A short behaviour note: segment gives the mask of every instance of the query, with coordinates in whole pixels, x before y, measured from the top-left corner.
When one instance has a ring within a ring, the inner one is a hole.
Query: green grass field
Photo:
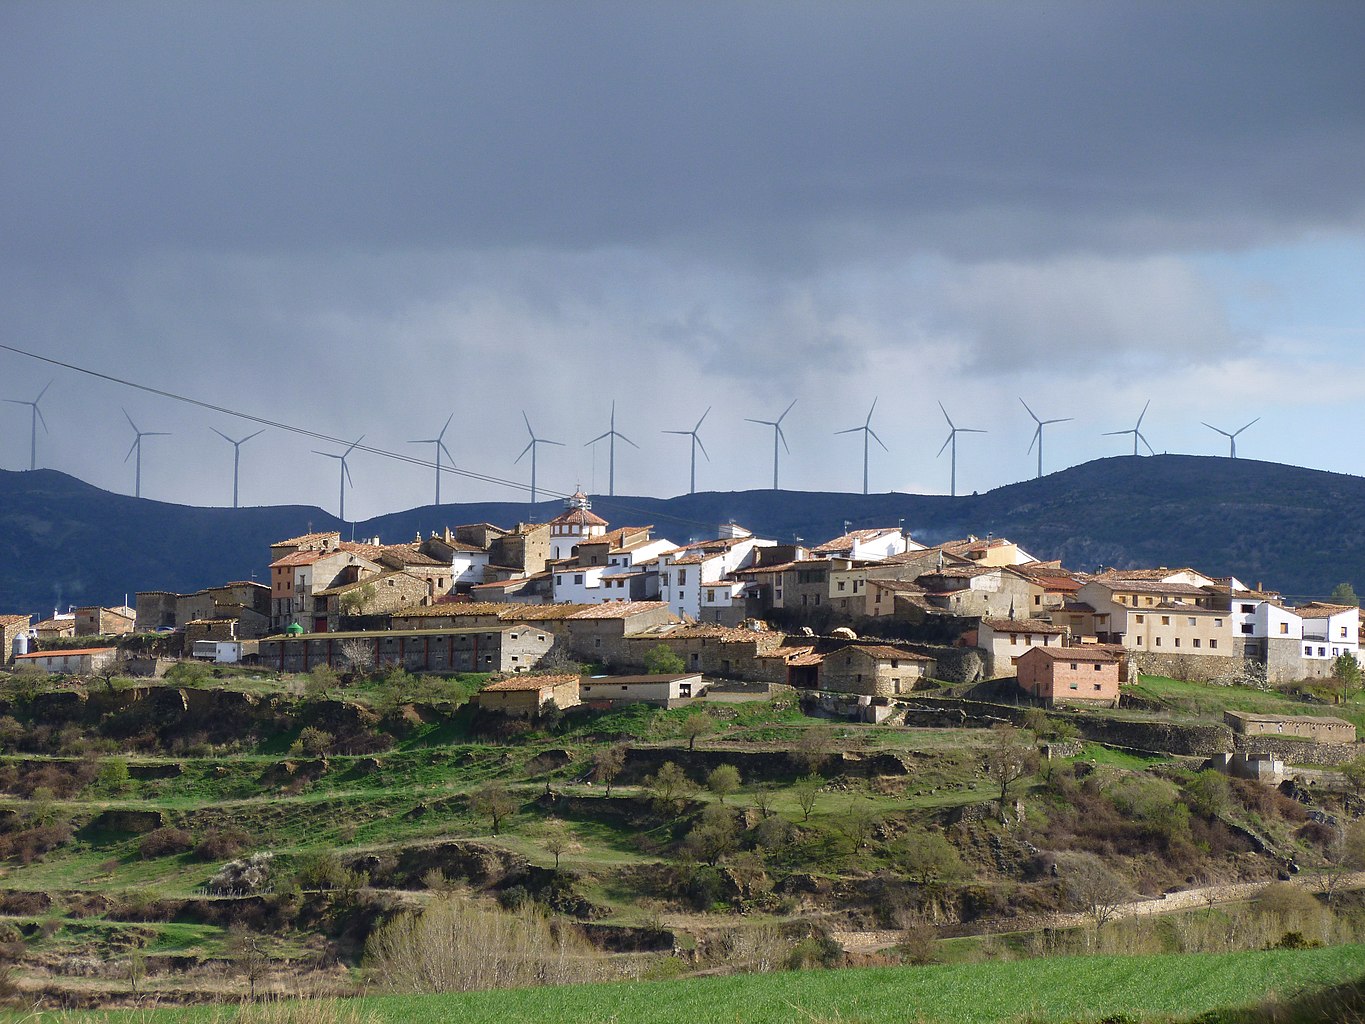
[[[804,1021],[826,1024],[987,1024],[1029,1021],[1039,1024],[1186,1019],[1211,1010],[1241,1007],[1273,997],[1283,999],[1360,978],[1365,972],[1365,946],[1348,946],[1293,951],[1281,950],[1212,955],[1059,958],[913,968],[878,968],[733,976],[675,981],[601,984],[435,996],[385,996],[360,1000],[358,1006],[381,1021],[420,1024],[459,1021],[463,1024],[689,1024],[787,1024]],[[28,1017],[33,1021],[121,1021],[159,1022],[208,1020],[218,1011],[208,1008],[179,1008],[150,1012]]]

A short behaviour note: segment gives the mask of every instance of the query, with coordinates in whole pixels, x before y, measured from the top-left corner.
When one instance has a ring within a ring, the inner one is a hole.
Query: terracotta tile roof
[[[651,674],[611,676],[594,676],[584,677],[580,682],[590,684],[616,684],[623,685],[659,683],[670,683],[699,677],[702,673],[698,672],[671,674]]]
[[[1094,577],[1089,581],[1103,586],[1112,592],[1122,592],[1197,596],[1208,597],[1210,592],[1204,588],[1188,584],[1163,582],[1139,578],[1110,576],[1106,574]]]
[[[968,579],[980,576],[1006,572],[1008,567],[969,564],[965,565],[932,570],[921,574],[917,579],[935,581],[943,579]]]
[[[396,616],[409,617],[448,617],[455,618],[494,615],[513,609],[519,606],[503,602],[455,602],[414,608],[392,613]]]
[[[55,629],[66,628],[70,628],[74,629],[74,618],[51,618],[42,620],[35,624],[32,628],[36,630],[42,630],[49,631]]]
[[[548,525],[608,526],[608,522],[588,509],[582,508],[571,508],[549,521]]]
[[[269,586],[253,580],[251,581],[233,581],[211,589],[215,590],[219,590],[231,587],[239,587],[244,586],[255,587],[264,590],[270,590]]]
[[[809,649],[801,653],[789,656],[787,662],[790,666],[800,667],[817,666],[823,663],[825,656],[817,653],[813,649]]]
[[[1189,567],[1163,568],[1133,569],[1109,569],[1093,578],[1104,580],[1114,579],[1133,580],[1162,581],[1172,576],[1182,573],[1188,573],[1205,578],[1209,578]]]
[[[1331,604],[1323,602],[1314,602],[1292,609],[1303,619],[1320,619],[1347,612],[1354,611],[1359,612],[1358,606],[1351,606]]]
[[[294,567],[313,564],[324,556],[324,552],[309,550],[294,552],[271,563],[269,568],[286,567]]]
[[[602,535],[584,539],[580,542],[580,546],[606,544],[612,547],[619,547],[629,543],[633,546],[646,542],[647,538],[642,536],[652,530],[653,525],[639,527],[622,527],[608,532]]]
[[[463,524],[456,527],[456,530],[469,529],[489,529],[507,535],[510,531],[505,528],[486,522]]]
[[[98,648],[87,648],[68,650],[45,651],[33,652],[15,656],[15,660],[77,655],[88,655],[111,652],[115,652],[118,648],[110,647],[100,647]]]
[[[399,576],[408,576],[416,583],[426,585],[424,581],[402,569],[393,569],[373,575],[367,576],[357,580],[324,589],[314,591],[315,596],[329,596],[339,594]]]
[[[926,588],[913,581],[897,579],[890,579],[870,578],[866,581],[869,588],[873,588],[908,594],[922,594],[927,593]]]
[[[524,604],[512,606],[499,616],[503,622],[561,621],[570,618],[577,612],[595,606],[579,604]]]
[[[1044,620],[1037,619],[983,618],[980,623],[998,633],[1000,632],[1018,634],[1041,634],[1060,635],[1069,631],[1064,627],[1056,625]]]
[[[414,544],[404,544],[400,545],[385,545],[380,549],[382,557],[400,561],[406,565],[442,566],[446,563],[420,552]]]
[[[658,601],[631,601],[627,602],[608,602],[592,605],[566,617],[575,620],[600,619],[623,619],[631,616],[669,608],[668,602]]]
[[[909,660],[930,662],[934,659],[903,648],[890,645],[852,645],[841,649],[838,653],[851,653],[860,654],[879,661],[888,660]]]
[[[1079,647],[1036,647],[1020,657],[1036,654],[1043,656],[1055,661],[1095,662],[1115,662],[1120,660],[1120,656],[1113,650],[1094,645],[1087,645]]]
[[[322,531],[303,535],[271,543],[271,547],[292,546],[321,542],[334,537],[340,540],[340,531]]]
[[[378,559],[385,549],[382,545],[375,545],[359,542],[341,541],[338,546],[338,550],[362,556],[373,561]]]
[[[27,626],[32,622],[32,615],[9,614],[4,615],[0,615],[0,625],[6,626],[20,624]]]
[[[814,553],[824,553],[851,549],[856,542],[871,540],[891,534],[900,534],[899,528],[891,527],[861,529],[852,531],[809,549]]]
[[[575,675],[564,674],[560,675],[518,675],[486,685],[478,692],[515,692],[536,691],[571,683],[578,683],[579,677]]]
[[[486,549],[480,547],[475,545],[456,540],[447,540],[440,538],[435,538],[432,542],[442,546],[453,551],[468,553],[485,553]]]

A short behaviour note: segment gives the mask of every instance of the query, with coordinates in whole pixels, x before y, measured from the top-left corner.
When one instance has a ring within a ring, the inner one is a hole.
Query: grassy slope
[[[1350,946],[1296,951],[1277,950],[1215,955],[1065,958],[912,968],[883,968],[749,975],[666,982],[621,983],[435,996],[389,996],[361,1001],[379,1020],[417,1024],[459,1021],[463,1024],[607,1024],[694,1024],[713,1021],[740,1024],[785,1024],[795,1021],[883,1024],[985,1024],[1008,1021],[1065,1022],[1097,1021],[1120,1014],[1144,1020],[1189,1016],[1213,1009],[1248,1005],[1273,995],[1283,998],[1358,978],[1365,970],[1365,947]],[[214,1010],[182,1008],[137,1015],[138,1022],[209,1020]],[[128,1020],[127,1013],[68,1017],[72,1020]]]

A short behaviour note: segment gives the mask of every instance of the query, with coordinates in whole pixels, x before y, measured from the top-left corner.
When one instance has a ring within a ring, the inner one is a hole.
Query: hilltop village
[[[673,653],[689,679],[662,690],[637,678],[616,688],[615,700],[697,693],[704,677],[857,697],[867,720],[878,721],[890,699],[910,695],[927,680],[968,684],[991,680],[1017,680],[1018,694],[1047,705],[1118,706],[1120,683],[1151,674],[1198,681],[1272,684],[1333,678],[1343,657],[1359,661],[1362,629],[1358,606],[1317,602],[1291,606],[1265,586],[1182,567],[1078,571],[1038,559],[1008,538],[974,536],[926,547],[899,527],[858,529],[811,547],[758,537],[734,522],[719,527],[714,538],[677,544],[648,526],[613,526],[594,513],[586,495],[576,492],[548,523],[468,524],[403,543],[345,541],[336,530],[283,539],[270,546],[269,585],[237,581],[191,594],[139,591],[134,607],[82,608],[38,622],[20,614],[0,617],[9,658],[51,671],[95,671],[121,654],[115,645],[73,645],[70,638],[160,634],[160,654],[259,664],[282,672],[399,665],[412,672],[525,674],[568,661],[595,666],[601,675],[639,675],[660,646]],[[540,701],[553,699],[562,710],[607,690],[585,684],[526,690],[500,708],[533,715]]]

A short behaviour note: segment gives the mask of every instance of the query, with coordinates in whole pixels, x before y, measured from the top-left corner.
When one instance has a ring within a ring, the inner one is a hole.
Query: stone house
[[[702,591],[706,584],[720,581],[756,563],[762,548],[773,546],[774,542],[756,538],[746,530],[732,523],[721,528],[722,536],[709,540],[690,543],[659,555],[657,563],[661,600],[667,601],[677,616],[700,620]]]
[[[58,613],[49,619],[41,620],[32,627],[33,634],[39,640],[49,640],[75,637],[75,620],[74,613]]]
[[[579,677],[575,675],[530,675],[501,680],[490,684],[479,691],[474,700],[481,709],[501,713],[509,716],[531,718],[539,714],[543,706],[552,701],[560,710],[580,704],[579,691]]]
[[[133,632],[136,620],[136,614],[133,608],[126,606],[108,608],[97,606],[75,608],[75,636],[89,635],[104,636],[126,635]]]
[[[915,543],[898,527],[884,527],[854,530],[810,549],[812,555],[818,557],[840,557],[856,561],[877,561],[903,553],[909,549],[923,550],[923,546]]]
[[[1327,744],[1350,744],[1356,742],[1357,730],[1353,723],[1339,718],[1323,716],[1287,716],[1258,714],[1236,711],[1224,711],[1224,721],[1235,732],[1248,736],[1266,736],[1300,738]]]
[[[1043,594],[1043,587],[1008,567],[984,565],[946,567],[921,574],[915,581],[926,589],[925,601],[948,614],[964,617],[990,617],[1025,616],[1034,604],[1034,597]]]
[[[548,524],[518,523],[512,531],[492,541],[489,548],[490,568],[495,566],[502,567],[523,575],[543,572],[551,557],[551,532]]]
[[[819,689],[880,697],[895,696],[912,692],[921,681],[933,671],[934,659],[897,646],[868,644],[847,646],[824,656],[819,677]]]
[[[982,618],[977,631],[977,645],[982,651],[983,671],[986,678],[1000,678],[1014,675],[1017,659],[1028,650],[1037,647],[1063,647],[1067,633],[1066,628],[1041,619],[1023,618]]]
[[[554,644],[557,637],[544,627],[519,623],[511,626],[437,630],[399,631],[326,632],[272,637],[260,640],[259,655],[262,666],[288,672],[307,672],[320,664],[343,670],[354,651],[371,667],[401,666],[408,671],[442,673],[487,672],[519,673],[532,671]]]
[[[345,583],[361,581],[384,571],[379,563],[354,551],[341,548],[321,549],[310,547],[295,551],[274,560],[270,565],[271,575],[272,627],[281,630],[293,623],[317,631],[326,631],[327,615],[315,616],[314,593],[320,590],[329,590]]]
[[[14,641],[20,635],[28,636],[32,622],[32,615],[7,614],[0,616],[0,665],[10,665],[14,655]]]
[[[118,659],[118,650],[112,647],[99,647],[58,651],[34,652],[17,656],[13,663],[15,667],[23,665],[32,666],[50,674],[70,674],[87,675],[96,673],[116,663]]]
[[[1120,658],[1113,652],[1092,646],[1080,647],[1032,647],[1015,660],[1018,685],[1023,692],[1049,706],[1072,703],[1090,706],[1117,707],[1119,699]]]
[[[634,651],[625,642],[627,637],[676,623],[678,618],[665,601],[640,601],[636,602],[615,602],[582,607],[565,616],[554,628],[564,636],[569,653],[588,662],[615,664],[633,664],[629,659]]]
[[[700,673],[658,674],[627,676],[597,676],[585,677],[580,680],[579,695],[583,703],[621,704],[646,703],[666,707],[674,707],[706,693],[706,686]]]
[[[364,616],[396,613],[425,604],[430,600],[431,585],[426,573],[416,573],[405,570],[390,570],[314,592],[313,618],[316,632],[336,630],[342,616]],[[325,629],[316,629],[325,622]]]
[[[815,669],[798,667],[794,660],[814,652],[814,644],[776,631],[726,627],[709,624],[663,627],[625,637],[622,645],[625,654],[619,664],[643,666],[646,652],[661,644],[667,647],[684,660],[685,670],[719,678],[802,685],[793,681],[794,674],[807,681],[803,685],[815,685]]]

